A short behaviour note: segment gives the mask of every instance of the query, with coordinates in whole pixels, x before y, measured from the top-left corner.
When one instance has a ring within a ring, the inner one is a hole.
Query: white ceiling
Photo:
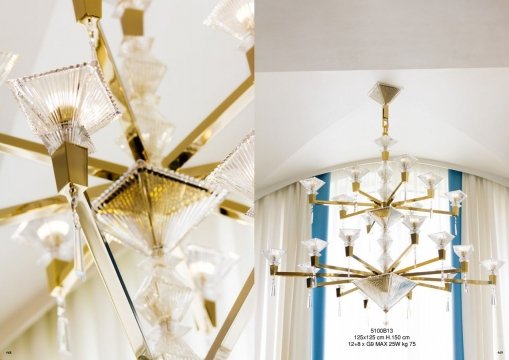
[[[368,69],[396,69],[492,67],[509,66],[509,21],[509,3],[504,0],[493,0],[488,3],[474,0],[424,0],[365,0],[361,1],[339,0],[322,0],[318,1],[304,0],[256,0],[257,44],[256,71],[302,71]]]
[[[500,0],[487,4],[476,1],[453,0],[444,2],[439,0],[423,1],[411,0],[366,1],[324,0],[319,2],[283,0],[279,1],[257,0],[257,46],[256,59],[257,81],[256,116],[257,143],[256,158],[256,198],[297,180],[335,168],[341,164],[364,161],[378,157],[378,149],[371,141],[380,135],[380,106],[368,98],[368,92],[378,80],[405,88],[391,107],[391,135],[400,141],[394,148],[393,154],[410,153],[428,162],[439,162],[443,165],[478,174],[509,185],[509,146],[505,138],[509,109],[506,85],[509,78],[509,2]]]
[[[249,75],[249,69],[243,52],[238,50],[238,42],[227,34],[209,29],[203,25],[203,21],[218,1],[212,0],[193,2],[182,0],[171,1],[153,0],[145,16],[145,33],[155,38],[153,54],[168,66],[168,71],[163,79],[158,93],[161,97],[160,112],[176,126],[173,142],[175,146],[204,118]],[[0,2],[0,20],[7,31],[0,32],[0,50],[18,53],[20,58],[12,73],[11,78],[45,71],[90,60],[87,36],[83,27],[75,22],[71,0],[46,0],[42,1],[20,0]],[[0,284],[6,289],[17,289],[6,291],[0,302],[0,329],[11,329],[28,309],[27,304],[40,302],[41,308],[48,305],[45,270],[34,263],[40,254],[32,249],[14,243],[9,239],[15,227],[0,227]],[[51,168],[30,161],[0,154],[0,208],[54,195],[56,191]],[[254,125],[254,111],[252,105],[248,105],[217,137],[212,139],[192,160],[192,165],[222,160]],[[5,85],[0,87],[0,132],[39,142],[32,134],[13,97]],[[132,159],[118,147],[115,141],[123,133],[119,122],[113,122],[92,137],[97,149],[95,157],[127,165],[132,164]],[[103,26],[113,54],[118,54],[121,32],[119,20],[111,17],[114,0],[103,3]]]

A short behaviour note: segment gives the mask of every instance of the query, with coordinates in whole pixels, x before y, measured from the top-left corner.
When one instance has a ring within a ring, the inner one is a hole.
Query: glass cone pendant
[[[185,247],[184,251],[189,270],[191,272],[195,286],[201,292],[205,299],[214,300],[218,299],[218,285],[228,273],[238,259],[238,255],[231,253],[224,253],[211,249],[192,244]]]
[[[420,177],[419,178],[425,185],[427,189],[434,190],[436,187],[443,179],[444,178],[439,175],[433,173],[433,172],[429,172],[418,176]]]
[[[198,225],[210,212],[220,204],[226,195],[226,191],[209,185],[202,181],[168,170],[156,168],[142,161],[138,161],[135,165],[118,180],[97,199],[93,205],[100,228],[110,240],[114,240],[133,248],[148,256],[163,253],[167,253],[174,249],[185,235],[194,227]]]
[[[391,207],[382,208],[370,211],[369,214],[374,221],[380,226],[384,229],[388,229],[402,220],[403,214],[399,211]]]
[[[445,231],[444,231],[428,235],[431,240],[436,244],[438,249],[443,249],[451,242],[454,237],[453,235]]]
[[[9,81],[10,88],[16,97],[27,119],[34,134],[38,135],[51,154],[65,141],[85,147],[92,153],[94,147],[89,136],[113,120],[120,114],[106,85],[96,62],[92,62],[59,69],[41,74],[29,76]]]
[[[220,0],[211,13],[204,22],[205,25],[214,29],[219,29],[230,34],[243,42],[242,47],[246,49],[250,48],[254,42],[255,29],[254,8],[254,0]]]
[[[327,247],[328,243],[329,242],[316,238],[312,239],[300,241],[306,248],[310,256],[320,256],[320,252]]]
[[[467,194],[466,194],[460,190],[456,190],[454,191],[448,192],[444,194],[445,198],[446,196],[450,202],[451,206],[456,206],[460,207],[462,202],[467,198]]]
[[[299,183],[305,188],[306,192],[308,195],[317,194],[319,189],[325,184],[325,182],[316,177],[312,177],[304,180],[300,180]]]
[[[215,183],[220,185],[231,191],[238,191],[253,203],[254,199],[254,157],[255,135],[253,130],[240,143],[206,179],[207,182]]]
[[[0,85],[2,84],[14,66],[18,58],[18,55],[7,52],[4,52],[0,51]]]
[[[286,250],[280,249],[271,248],[267,250],[263,250],[262,253],[269,263],[271,265],[278,265],[278,267],[281,263],[282,257],[286,254]]]
[[[417,284],[414,282],[391,272],[390,274],[384,274],[376,276],[373,276],[363,279],[354,280],[353,283],[367,296],[373,301],[385,312],[387,312],[413,289]]]
[[[71,355],[70,343],[69,339],[68,320],[66,315],[66,311],[65,300],[63,296],[59,294],[57,297],[57,347],[60,354],[67,355]]]

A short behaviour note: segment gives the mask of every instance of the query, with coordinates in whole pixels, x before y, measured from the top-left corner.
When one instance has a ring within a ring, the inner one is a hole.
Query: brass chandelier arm
[[[412,273],[408,273],[400,274],[400,276],[407,277],[411,277],[425,275],[437,275],[442,273],[447,274],[456,274],[462,272],[458,269],[446,269],[442,270],[437,270],[418,272]]]
[[[367,276],[371,276],[373,274],[371,273],[359,270],[353,269],[349,269],[347,268],[330,265],[324,264],[319,264],[315,266],[318,268],[333,270],[336,270],[345,272],[349,272],[353,274],[363,275]]]
[[[239,323],[239,317],[241,322],[243,317],[249,317],[251,312],[249,306],[254,307],[254,299],[249,300],[249,296],[253,297],[252,291],[254,284],[254,269],[252,269],[238,296],[230,310],[210,348],[204,360],[213,360],[217,358],[216,355],[221,349],[225,349],[228,352],[234,344],[236,334],[232,333],[242,331],[245,324]]]
[[[353,202],[339,201],[325,200],[316,200],[316,199],[312,201],[313,204],[322,205],[334,205],[353,206],[370,207],[374,208],[375,207],[373,203]]]
[[[427,200],[431,199],[434,197],[433,194],[428,194],[428,195],[420,197],[413,198],[401,201],[395,202],[393,204],[394,207],[398,207],[407,204],[405,203],[410,203]]]
[[[220,163],[221,162],[216,162],[212,163],[209,163],[192,167],[179,169],[178,172],[181,173],[200,179],[206,178]]]
[[[387,205],[391,205],[391,204],[394,200],[395,196],[400,188],[403,184],[405,182],[401,181],[400,181],[396,188],[393,191],[389,197],[387,203]]]
[[[440,282],[458,284],[465,284],[465,283],[473,285],[490,285],[494,284],[492,281],[488,280],[477,280],[471,279],[473,280],[452,279],[445,279],[443,280],[439,278],[438,278],[416,277],[414,278],[409,278],[410,280],[419,281]]]
[[[185,139],[181,141],[172,152],[163,159],[162,163],[163,167],[168,167],[173,170],[178,170],[208,142],[215,135],[234,118],[234,115],[227,117],[227,112],[235,107],[243,106],[252,100],[254,84],[254,75],[250,75],[247,79],[242,82],[231,94],[208,115]],[[239,111],[242,109],[235,109]]]
[[[369,208],[357,211],[358,212],[349,213],[342,215],[340,212],[340,218],[343,219],[352,217],[365,213],[374,209],[375,209],[379,208],[375,206]]]
[[[341,293],[341,297],[345,296],[354,292],[360,289],[357,287],[355,287],[351,289]]]
[[[348,275],[348,274],[326,273],[315,273],[317,274],[302,272],[279,272],[279,271],[275,273],[276,276],[291,277],[307,277],[328,278],[341,278],[345,277],[358,278],[365,278],[368,276],[364,275],[352,274]]]
[[[39,162],[47,165],[51,165],[51,158],[48,153],[46,148],[42,144],[23,139],[6,134],[0,133],[0,152],[5,154],[12,155]],[[88,173],[93,176],[113,181],[119,178],[123,173],[127,171],[127,167],[111,162],[95,158],[89,158],[88,167]]]
[[[395,271],[396,274],[402,274],[417,268],[425,266],[438,261],[441,260],[440,257],[436,257],[416,264],[399,270]]]
[[[392,206],[398,209],[414,211],[420,212],[429,213],[432,211],[434,214],[438,214],[454,216],[454,214],[450,211],[430,209],[431,208],[422,208],[407,206],[399,205],[395,205],[395,202]]]
[[[383,272],[379,270],[371,265],[354,254],[354,255],[351,256],[369,270],[373,272],[376,275],[378,275],[382,273]]]
[[[322,287],[335,285],[348,284],[352,282],[354,280],[337,280],[335,281],[321,282],[317,283],[317,287]],[[347,294],[342,294],[342,296],[345,295]]]
[[[61,195],[41,199],[1,209],[0,210],[0,226],[18,223],[24,221],[28,221],[39,218],[48,216],[58,212],[63,210],[61,209],[69,209],[68,203],[65,197]]]
[[[393,272],[397,267],[403,259],[412,249],[415,245],[414,244],[410,244],[401,254],[388,268],[388,272]]]
[[[98,37],[97,46],[95,50],[99,64],[101,68],[104,78],[110,89],[120,104],[124,106],[125,110],[121,119],[121,123],[124,129],[124,134],[134,159],[148,160],[148,155],[143,145],[139,129],[136,124],[136,118],[129,101],[117,67],[114,60],[112,53],[108,45],[105,35],[99,20],[97,23]]]
[[[424,283],[418,282],[417,281],[417,286],[419,286],[433,289],[438,290],[449,292],[451,292],[451,287],[446,285],[445,287],[438,286]]]
[[[368,193],[364,192],[363,190],[359,189],[357,192],[363,196],[369,199],[379,206],[381,206],[383,202],[383,201],[376,198]]]

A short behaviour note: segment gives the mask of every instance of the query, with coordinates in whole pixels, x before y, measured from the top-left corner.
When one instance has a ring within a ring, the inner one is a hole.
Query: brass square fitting
[[[101,19],[102,15],[102,0],[73,0],[73,3],[76,20],[79,22],[83,20],[88,17],[93,17]]]
[[[313,256],[315,255],[311,256],[311,265],[315,267],[318,267],[320,263],[319,258],[319,256]]]
[[[68,142],[64,142],[51,156],[54,174],[58,192],[65,188],[64,187],[70,183],[85,187],[88,187],[88,149],[84,147]]]
[[[411,235],[410,233],[411,240],[411,244],[414,245],[418,245],[419,241],[419,234],[417,233],[412,233]]]
[[[346,257],[350,257],[353,256],[353,246],[345,246],[345,253]]]
[[[446,258],[446,250],[444,249],[438,249],[438,254],[439,260],[445,260]]]

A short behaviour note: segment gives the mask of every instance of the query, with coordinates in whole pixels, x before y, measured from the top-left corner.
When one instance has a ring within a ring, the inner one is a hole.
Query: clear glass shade
[[[301,242],[306,248],[310,256],[320,256],[321,251],[327,247],[328,243],[329,242],[316,238],[312,238],[314,239],[304,240]]]
[[[369,171],[368,169],[359,167],[360,166],[352,166],[354,167],[350,167],[343,170],[347,175],[352,182],[360,182],[361,180]]]
[[[460,190],[456,190],[454,191],[448,192],[444,194],[445,198],[446,196],[450,202],[451,206],[461,206],[461,203],[467,198],[467,194]]]
[[[428,235],[431,240],[436,244],[438,249],[444,249],[452,240],[455,236],[445,231],[441,231],[443,232],[439,232],[432,234]]]
[[[73,240],[74,234],[72,230],[73,226],[72,218],[69,212],[64,212],[43,218],[31,220],[30,222],[24,222],[19,225],[12,237],[16,241],[36,247],[43,250],[44,254],[39,261],[46,266],[52,259],[58,259],[64,261],[71,261],[73,258]]]
[[[226,195],[226,191],[190,177],[167,170],[154,167],[142,161],[138,161],[134,166],[94,201],[93,205],[100,229],[112,239],[141,252],[146,255],[162,252],[168,253],[175,248],[183,237],[193,228],[199,224],[208,214],[220,204]]]
[[[404,215],[402,223],[411,231],[409,232],[413,234],[415,233],[419,233],[420,230],[422,226],[427,218],[426,216],[420,216],[412,214],[408,214],[410,215]]]
[[[489,259],[481,261],[481,265],[488,271],[492,274],[494,275],[505,263],[504,261],[495,259]]]
[[[172,322],[164,323],[149,332],[148,337],[150,339],[149,343],[153,354],[157,360],[201,360],[194,351],[182,338],[191,328]]]
[[[387,312],[413,289],[417,284],[414,282],[396,274],[391,273],[389,274],[384,274],[376,276],[372,276],[367,278],[355,280],[353,282],[362,292],[379,306],[383,311]]]
[[[240,40],[248,43],[244,45],[247,49],[251,45],[254,38],[255,30],[254,7],[254,0],[220,0],[211,13],[204,22],[205,25],[215,29],[219,29],[228,33]]]
[[[222,253],[215,250],[192,244],[185,247],[184,252],[186,256],[186,261],[196,287],[203,295],[207,299],[215,300],[218,295],[217,289],[219,284],[231,269],[238,259],[238,255],[231,253]]]
[[[267,260],[270,264],[271,265],[280,265],[281,263],[282,257],[286,254],[286,250],[273,248],[271,248],[267,250],[263,250],[262,253]]]
[[[386,183],[390,181],[392,178],[393,172],[391,168],[387,162],[385,162],[378,168],[377,173],[377,174],[382,181],[382,182]]]
[[[317,194],[319,189],[325,184],[325,182],[316,177],[312,177],[312,178],[305,179],[299,181],[301,185],[305,188],[307,194],[309,195],[313,194]]]
[[[18,55],[7,52],[1,52],[0,50],[0,85],[2,84],[14,66],[18,58]]]
[[[432,172],[429,172],[418,176],[420,177],[419,178],[425,185],[427,189],[435,189],[438,184],[444,179],[440,176]]]
[[[470,257],[474,250],[474,249],[472,245],[455,245],[454,244],[453,249],[455,253],[460,259],[460,261],[469,261]]]
[[[391,207],[385,207],[379,209],[373,210],[368,213],[375,222],[384,229],[388,229],[402,220],[403,214],[397,210]]]
[[[394,161],[398,163],[400,171],[403,172],[408,172],[417,162],[419,160],[411,155],[405,154],[394,159]]]
[[[312,274],[316,274],[320,269],[313,266],[312,266],[310,262],[305,262],[307,263],[298,264],[297,266],[301,271]]]
[[[231,191],[238,191],[251,201],[254,201],[254,158],[255,134],[253,130],[240,143],[207,178],[206,181],[219,184],[227,189]]]
[[[340,229],[339,233],[339,237],[343,240],[345,246],[353,246],[356,240],[359,238],[360,234],[360,229]]]
[[[129,90],[130,98],[143,98],[147,96],[153,96],[156,92],[163,77],[167,70],[167,66],[148,52],[140,50],[124,55],[123,64],[123,74],[127,81],[127,85]]]
[[[68,67],[41,74],[29,76],[9,81],[10,86],[20,105],[27,119],[34,134],[38,135],[51,154],[65,141],[85,147],[93,152],[93,145],[89,136],[113,120],[120,114],[110,92],[105,83],[96,62],[92,62]]]

